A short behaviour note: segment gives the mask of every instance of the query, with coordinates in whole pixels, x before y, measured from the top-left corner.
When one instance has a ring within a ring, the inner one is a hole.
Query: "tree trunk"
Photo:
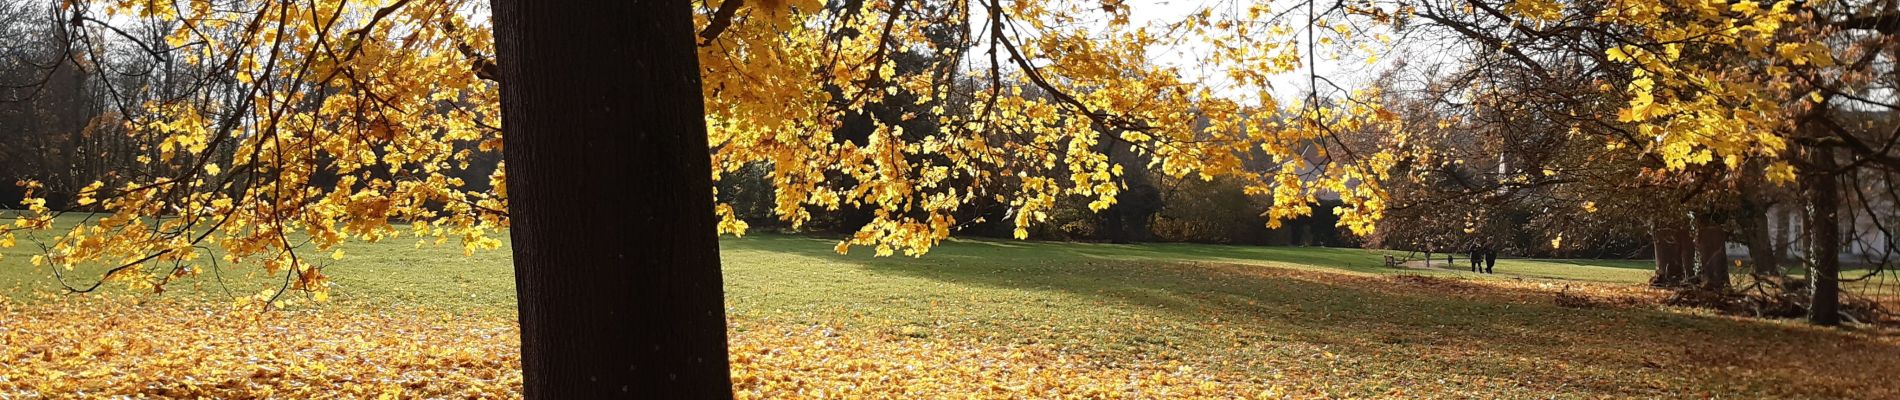
[[[1741,242],[1746,245],[1751,266],[1751,273],[1758,276],[1773,276],[1780,275],[1779,265],[1772,236],[1769,214],[1773,204],[1769,186],[1764,173],[1764,163],[1757,159],[1743,166],[1739,183],[1739,209],[1735,217],[1741,236]]]
[[[1811,229],[1813,225],[1808,210],[1803,210],[1803,212],[1795,213],[1798,220],[1798,225],[1803,230],[1799,231],[1802,232],[1796,240],[1797,244],[1794,248],[1799,249],[1804,252],[1810,251],[1812,244],[1812,236],[1807,234]]]
[[[1112,243],[1131,243],[1124,221],[1120,205],[1115,205],[1103,210],[1099,215],[1101,223],[1099,232],[1097,232],[1098,237]]]
[[[1693,225],[1693,221],[1684,214],[1675,219],[1678,223],[1680,228],[1674,230],[1675,243],[1677,247],[1680,282],[1684,285],[1689,285],[1694,278],[1696,266],[1697,255]]]
[[[1684,230],[1686,223],[1676,218],[1658,218],[1652,221],[1652,243],[1656,268],[1655,275],[1651,281],[1652,286],[1665,287],[1672,287],[1681,285],[1684,281],[1684,271],[1686,270],[1682,254],[1686,247],[1685,243],[1680,242],[1681,238],[1680,232]]]
[[[1147,168],[1150,158],[1139,153],[1136,148],[1119,140],[1104,140],[1104,153],[1112,164],[1121,168],[1123,172],[1119,178],[1122,188],[1116,203],[1104,210],[1104,215],[1112,221],[1111,239],[1118,243],[1153,241],[1152,218],[1163,208],[1161,194]]]
[[[1131,243],[1131,238],[1125,222],[1129,207],[1124,203],[1127,199],[1124,193],[1116,197],[1117,203],[1105,208],[1096,214],[1099,221],[1097,237],[1112,243]],[[1117,140],[1103,140],[1100,150],[1111,162],[1117,161]],[[1123,190],[1128,186],[1124,184]]]
[[[525,396],[546,399],[641,398],[731,398],[717,238],[713,218],[709,159],[690,1],[660,0],[553,5],[521,0],[493,0],[502,100],[506,166],[521,332]]]
[[[1791,233],[1790,225],[1793,221],[1793,217],[1789,216],[1792,212],[1789,206],[1775,207],[1773,213],[1774,217],[1774,231],[1773,235],[1774,255],[1777,261],[1790,259],[1789,248],[1791,244],[1790,231]]]
[[[1838,183],[1832,173],[1836,166],[1831,149],[1823,148],[1807,148],[1808,159],[1814,170],[1805,175],[1808,205],[1807,214],[1807,242],[1809,247],[1805,249],[1812,267],[1810,274],[1811,295],[1809,321],[1819,325],[1836,325],[1840,322],[1839,313],[1839,259],[1838,255],[1840,238],[1838,211],[1840,196]]]
[[[1698,280],[1703,289],[1714,290],[1725,290],[1729,287],[1728,272],[1728,259],[1725,247],[1728,235],[1723,224],[1723,220],[1717,213],[1705,210],[1694,214],[1695,230],[1695,251],[1699,253],[1697,266]]]
[[[1767,227],[1767,214],[1752,214],[1744,217],[1754,221],[1747,224],[1750,228],[1744,229],[1750,260],[1752,264],[1752,273],[1761,276],[1776,276],[1781,275],[1778,257],[1775,253],[1773,241]]]

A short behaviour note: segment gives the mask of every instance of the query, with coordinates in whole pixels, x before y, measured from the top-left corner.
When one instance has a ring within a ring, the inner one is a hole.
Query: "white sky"
[[[1303,58],[1317,74],[1349,90],[1359,88],[1377,76],[1379,72],[1391,68],[1396,60],[1407,58],[1417,60],[1420,53],[1403,48],[1379,49],[1378,61],[1370,66],[1365,62],[1371,54],[1360,50],[1338,51],[1341,47],[1322,44],[1316,49],[1320,57],[1303,53]],[[1151,49],[1149,62],[1174,68],[1180,72],[1184,80],[1211,86],[1219,94],[1251,103],[1256,102],[1254,87],[1234,87],[1229,81],[1222,66],[1201,64],[1198,59],[1208,48],[1193,38],[1175,38],[1179,44]],[[1204,8],[1212,7],[1217,15],[1222,13],[1241,14],[1255,0],[1129,0],[1126,5],[1130,8],[1130,26],[1153,26],[1176,22]],[[1303,98],[1311,89],[1307,68],[1282,74],[1270,79],[1271,93],[1285,106],[1292,99]],[[1291,11],[1280,18],[1294,31],[1302,53],[1308,48],[1306,29],[1307,14],[1304,3],[1296,0],[1269,0],[1272,12]],[[971,23],[972,37],[976,44],[969,62],[973,69],[988,68],[988,60],[980,55],[987,53],[986,17],[973,9]],[[1097,21],[1099,29],[1106,29],[1108,15],[1099,12],[1092,17]],[[1340,95],[1322,81],[1322,96]],[[1316,34],[1320,37],[1335,35],[1329,28],[1321,27]],[[972,8],[979,9],[983,6],[980,0],[971,4]],[[1159,34],[1166,30],[1150,29],[1150,33]],[[1032,0],[1000,0],[1005,1],[1036,1]]]

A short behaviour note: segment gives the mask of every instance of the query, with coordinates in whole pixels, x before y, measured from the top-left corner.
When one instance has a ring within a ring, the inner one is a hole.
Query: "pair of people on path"
[[[1470,263],[1472,272],[1492,273],[1496,262],[1497,252],[1491,249],[1479,246],[1473,246],[1470,250]]]

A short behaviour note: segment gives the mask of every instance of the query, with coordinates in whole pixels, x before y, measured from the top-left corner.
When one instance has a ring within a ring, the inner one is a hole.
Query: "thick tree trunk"
[[[1725,290],[1729,287],[1728,272],[1728,259],[1725,247],[1728,235],[1725,229],[1722,218],[1716,212],[1704,211],[1695,213],[1694,218],[1696,231],[1695,250],[1698,254],[1697,279],[1702,289],[1715,290]]]
[[[1807,235],[1809,247],[1805,249],[1812,268],[1810,272],[1811,297],[1809,321],[1821,325],[1835,325],[1839,323],[1839,284],[1838,280],[1840,237],[1838,211],[1840,199],[1839,185],[1832,173],[1836,166],[1831,150],[1826,148],[1808,148],[1808,160],[1815,169],[1805,176],[1808,206],[1807,213]]]
[[[1680,232],[1686,230],[1686,222],[1676,218],[1663,218],[1659,217],[1652,221],[1652,228],[1651,232],[1656,271],[1651,281],[1652,286],[1665,287],[1680,286],[1684,281],[1686,266],[1683,262],[1682,254],[1687,246],[1681,240]]]
[[[1744,165],[1740,182],[1739,209],[1735,219],[1742,235],[1741,242],[1746,244],[1752,274],[1759,276],[1773,276],[1780,275],[1779,265],[1772,236],[1769,213],[1772,203],[1762,162],[1756,161]]]
[[[708,148],[689,0],[655,0],[554,5],[523,0],[493,0],[504,121],[506,167],[521,330],[524,388],[527,398],[558,399],[633,398],[694,399],[731,398],[720,271],[713,215]]]
[[[1154,237],[1151,222],[1155,214],[1161,210],[1163,203],[1160,192],[1148,170],[1148,162],[1151,158],[1138,153],[1136,148],[1119,140],[1106,140],[1108,160],[1123,169],[1121,177],[1122,191],[1118,196],[1117,203],[1106,210],[1110,218],[1116,219],[1114,236],[1118,243],[1151,241]]]
[[[1112,243],[1131,243],[1130,235],[1124,223],[1124,219],[1119,205],[1115,205],[1103,210],[1099,215],[1101,223],[1099,232],[1097,232],[1097,236],[1102,239]]]
[[[1773,241],[1770,231],[1767,207],[1756,202],[1745,200],[1742,214],[1738,216],[1738,221],[1741,226],[1744,241],[1747,245],[1749,257],[1752,267],[1752,273],[1762,276],[1774,276],[1780,274],[1779,261],[1775,253]]]

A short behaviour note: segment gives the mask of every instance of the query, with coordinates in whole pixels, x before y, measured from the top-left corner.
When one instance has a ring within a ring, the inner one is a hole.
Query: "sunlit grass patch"
[[[1469,397],[1490,398],[1698,397],[1891,398],[1900,394],[1880,373],[1900,367],[1900,345],[1891,333],[1878,330],[1840,331],[1778,321],[1725,317],[1656,305],[1664,293],[1615,273],[1638,269],[1571,264],[1561,260],[1505,261],[1496,275],[1383,267],[1383,253],[1358,249],[1270,248],[1178,244],[1126,245],[957,240],[922,258],[835,254],[829,239],[779,235],[755,235],[721,242],[736,391],[761,398],[926,397],[968,392],[986,398],[1114,397]],[[184,387],[214,396],[241,397],[272,393],[282,398],[320,389],[371,396],[395,387],[414,397],[516,396],[514,305],[512,266],[504,251],[463,256],[459,248],[422,246],[396,241],[348,246],[348,257],[327,267],[337,285],[328,304],[305,303],[255,320],[231,311],[220,286],[203,278],[158,296],[109,289],[110,298],[49,294],[50,281],[14,256],[0,262],[0,286],[14,296],[0,320],[7,366],[1,389],[151,395],[152,379],[99,374],[100,365],[138,369],[160,358],[176,357],[222,367],[145,372],[201,386]],[[414,383],[413,375],[469,380],[476,372],[491,382],[463,389]],[[244,277],[246,266],[225,266],[229,286],[257,289],[269,276]],[[375,363],[385,370],[335,371],[349,363]],[[125,343],[103,353],[92,337]],[[359,338],[375,350],[353,347]]]

